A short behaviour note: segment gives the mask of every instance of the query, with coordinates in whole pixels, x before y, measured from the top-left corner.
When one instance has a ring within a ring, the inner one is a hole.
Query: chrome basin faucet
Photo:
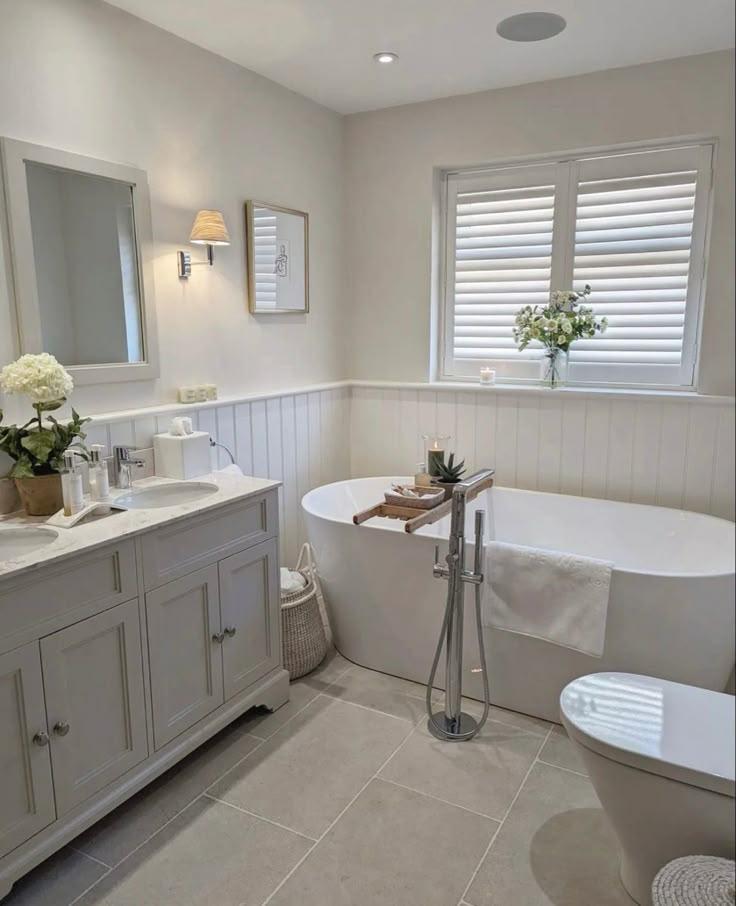
[[[113,482],[115,486],[121,489],[129,489],[132,485],[132,468],[141,468],[146,464],[143,459],[133,457],[131,453],[135,451],[134,447],[127,445],[117,445],[113,447]]]

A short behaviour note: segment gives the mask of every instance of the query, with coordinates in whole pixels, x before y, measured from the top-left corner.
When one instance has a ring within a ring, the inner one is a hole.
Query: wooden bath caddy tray
[[[399,506],[382,502],[353,515],[353,524],[359,525],[375,517],[397,519],[405,522],[404,532],[411,533],[426,525],[432,524],[449,515],[452,509],[452,501],[451,498],[428,510],[419,511],[415,508]],[[494,478],[488,478],[477,486],[467,497],[468,502],[477,497],[479,493],[492,487]]]

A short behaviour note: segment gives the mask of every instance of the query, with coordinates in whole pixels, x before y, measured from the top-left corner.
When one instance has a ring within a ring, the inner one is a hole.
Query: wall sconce
[[[196,215],[189,239],[191,243],[207,245],[207,260],[192,262],[190,254],[184,251],[177,251],[179,278],[187,278],[191,276],[191,270],[192,266],[203,264],[213,265],[214,259],[214,246],[225,246],[230,244],[230,238],[221,212],[213,210],[200,210]]]

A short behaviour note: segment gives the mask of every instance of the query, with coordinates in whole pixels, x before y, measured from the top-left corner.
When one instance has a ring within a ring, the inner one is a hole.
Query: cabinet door
[[[39,647],[36,641],[23,647],[0,656],[0,858],[55,820],[55,812]]]
[[[223,648],[223,667],[226,699],[235,695],[276,667],[281,660],[280,639],[278,552],[276,540],[269,540],[219,562],[220,600],[223,630],[225,634]]]
[[[130,601],[73,625],[41,640],[41,651],[57,812],[61,816],[141,762],[148,755],[141,641],[138,601]]]
[[[212,565],[149,592],[146,596],[146,606],[152,693],[155,746],[157,750],[207,715],[224,701],[222,669],[222,640],[218,601],[217,565]]]

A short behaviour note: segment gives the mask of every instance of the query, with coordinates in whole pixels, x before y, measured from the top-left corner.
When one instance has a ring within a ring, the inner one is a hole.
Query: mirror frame
[[[304,315],[310,312],[309,272],[309,216],[307,212],[297,210],[249,199],[245,204],[246,226],[247,291],[249,312],[254,315]],[[304,223],[304,308],[264,309],[257,309],[255,299],[255,258],[254,235],[254,207],[265,208],[282,213],[291,214],[303,218]]]
[[[3,137],[0,143],[9,242],[11,278],[15,308],[11,315],[15,320],[19,354],[43,352],[42,332],[28,190],[26,162],[122,182],[131,185],[132,191],[141,316],[141,334],[144,358],[142,362],[124,363],[103,363],[92,365],[65,365],[77,385],[156,379],[160,374],[152,268],[153,246],[149,190],[145,171],[68,152]]]

